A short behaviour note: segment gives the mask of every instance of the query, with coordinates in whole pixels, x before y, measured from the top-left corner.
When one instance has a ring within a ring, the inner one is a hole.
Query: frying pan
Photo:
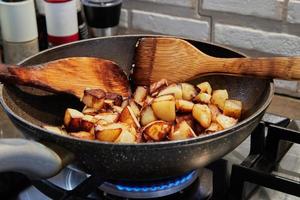
[[[169,141],[153,143],[133,144],[116,144],[97,141],[86,141],[67,136],[56,134],[41,128],[41,124],[61,125],[65,109],[69,107],[81,109],[82,105],[77,99],[66,95],[54,95],[37,89],[7,85],[2,86],[0,97],[1,104],[9,117],[28,139],[0,139],[0,171],[18,171],[34,178],[47,178],[55,175],[66,165],[72,163],[73,167],[90,174],[94,174],[102,178],[112,180],[118,179],[127,180],[144,180],[164,178],[182,174],[194,169],[201,168],[220,158],[234,149],[244,140],[258,124],[271,101],[274,91],[272,80],[217,74],[213,74],[197,78],[191,82],[209,81],[214,89],[226,88],[231,98],[241,100],[243,104],[243,112],[242,121],[233,127],[213,134],[203,135],[195,138],[179,141]],[[28,66],[66,57],[85,56],[100,57],[114,61],[120,65],[127,74],[129,74],[138,39],[148,35],[122,36],[91,39],[70,44],[47,50],[27,59],[21,63]],[[242,57],[243,55],[223,47],[203,42],[189,41],[203,52],[216,57]]]

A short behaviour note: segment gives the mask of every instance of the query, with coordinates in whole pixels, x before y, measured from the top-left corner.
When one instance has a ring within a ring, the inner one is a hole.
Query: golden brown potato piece
[[[198,136],[204,133],[205,129],[205,128],[201,126],[199,122],[195,120],[195,122],[193,128],[194,133]]]
[[[122,107],[118,106],[114,106],[110,109],[112,109],[113,113],[121,113],[123,109]]]
[[[196,137],[196,135],[192,129],[188,124],[186,121],[183,121],[178,124],[177,124],[173,127],[171,131],[168,135],[168,138],[171,140],[182,140],[190,138]]]
[[[206,93],[200,93],[192,100],[199,103],[202,103],[209,104],[211,100],[211,95]]]
[[[158,96],[169,95],[174,95],[175,99],[182,99],[182,89],[180,85],[176,84],[172,84],[168,86],[160,91],[157,96],[160,97]]]
[[[135,128],[131,126],[125,125],[127,126],[123,126],[122,131],[118,138],[115,141],[115,143],[126,143],[128,144],[133,143],[137,143],[137,133]]]
[[[140,121],[142,126],[144,126],[150,123],[151,122],[155,121],[157,120],[156,116],[155,116],[151,106],[148,106],[144,108],[141,112],[141,117]]]
[[[94,108],[99,110],[103,107],[106,94],[103,90],[99,89],[88,89],[84,90],[84,95],[82,99],[82,101],[87,107]]]
[[[222,90],[214,90],[212,95],[211,102],[213,104],[217,105],[219,109],[223,110],[224,108],[225,101],[228,99],[228,93],[226,89]]]
[[[221,112],[216,105],[212,104],[209,104],[208,106],[211,111],[212,115],[212,122],[216,122],[216,118],[220,113],[221,115]]]
[[[137,118],[139,118],[140,114],[140,109],[139,105],[137,105],[133,99],[130,99],[129,101],[129,105],[132,110]]]
[[[79,128],[83,131],[89,132],[93,133],[94,132],[94,128],[93,130],[95,124],[98,120],[92,116],[90,115],[84,115],[84,116],[81,121],[81,125],[80,123],[81,128]]]
[[[176,102],[176,107],[177,111],[184,112],[191,112],[193,108],[194,104],[193,102],[181,99],[177,99]]]
[[[70,132],[69,134],[74,137],[81,139],[88,140],[95,140],[95,135],[89,132],[81,131],[77,132]]]
[[[142,106],[144,101],[146,98],[148,94],[148,90],[147,87],[142,86],[138,86],[135,91],[133,97],[134,101],[140,105]]]
[[[210,84],[208,83],[210,82],[203,82],[199,84],[196,86],[200,89],[200,93],[206,93],[211,95],[212,91],[212,88]]]
[[[135,128],[140,128],[140,126],[139,122],[136,117],[130,106],[128,106],[124,108],[120,115],[119,121],[127,124],[134,127]]]
[[[211,112],[208,106],[203,104],[195,104],[193,108],[192,113],[193,117],[200,123],[202,127],[207,128],[210,126],[211,122]]]
[[[170,122],[170,121],[174,121],[176,117],[175,100],[174,96],[172,95],[162,95],[164,96],[157,97],[153,100],[152,105],[151,104],[154,113],[157,118],[162,120]]]
[[[168,86],[167,80],[165,79],[161,79],[161,80],[150,85],[149,92],[149,94],[153,97],[154,97],[163,89]]]
[[[197,90],[194,85],[187,83],[181,83],[180,86],[181,84],[182,92],[182,97],[184,100],[188,100],[189,101],[193,99],[197,94],[198,93]]]
[[[123,109],[127,106],[129,105],[129,99],[125,99],[125,101],[124,99],[120,107]]]
[[[205,134],[208,134],[213,133],[218,131],[223,130],[223,127],[217,123],[216,122],[212,122],[210,126],[205,130]]]
[[[97,119],[97,123],[96,121],[97,124],[101,124],[101,120],[105,121],[107,124],[112,123],[114,123],[118,121],[119,120],[119,116],[121,116],[117,113],[100,113],[94,116],[94,118]]]
[[[230,100],[228,99],[225,101],[223,113],[224,115],[238,119],[240,118],[242,109],[242,102],[237,100]]]
[[[47,125],[42,125],[42,127],[52,132],[63,135],[67,135],[67,132],[60,127]]]
[[[147,135],[149,137],[153,140],[156,141],[160,141],[166,138],[167,134],[170,132],[171,128],[172,127],[170,123],[163,121],[159,120],[161,121],[155,121],[150,123],[142,129],[143,134]]]
[[[238,120],[231,117],[229,117],[225,115],[221,114],[219,114],[216,119],[217,123],[222,126],[223,129],[229,128],[235,125],[236,123],[237,125]]]
[[[118,123],[114,123],[106,126],[96,126],[95,131],[95,137],[97,140],[109,142],[114,142],[120,135],[122,131],[122,127],[124,129],[123,125]]]
[[[74,109],[69,108],[67,109],[66,109],[64,117],[64,126],[68,133],[69,132],[76,132],[81,130],[81,121],[84,116],[82,113]]]

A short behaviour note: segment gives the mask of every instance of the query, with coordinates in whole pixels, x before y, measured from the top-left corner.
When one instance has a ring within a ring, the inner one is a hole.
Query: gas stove
[[[0,196],[7,198],[12,197],[20,200],[31,199],[106,199],[111,200],[118,199],[171,199],[175,200],[184,199],[188,200],[217,199],[296,199],[300,198],[300,144],[300,123],[280,116],[265,114],[263,119],[248,139],[232,152],[226,156],[203,169],[198,169],[179,176],[161,180],[137,182],[125,181],[116,181],[102,180],[98,178],[77,170],[70,165],[59,173],[58,175],[47,180],[31,181],[25,177],[19,174],[11,173],[0,174]]]

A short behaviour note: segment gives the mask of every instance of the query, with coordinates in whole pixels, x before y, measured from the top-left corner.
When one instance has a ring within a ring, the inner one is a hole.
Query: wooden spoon
[[[119,94],[126,97],[130,95],[129,83],[125,74],[115,62],[98,58],[86,57],[72,57],[57,60],[35,66],[24,67],[0,64],[0,81],[4,83],[10,83],[35,87],[54,92],[60,92],[72,94],[81,99],[86,88],[99,88],[103,90]]]
[[[270,77],[275,78],[300,80],[300,57],[277,57],[255,58],[218,58],[210,56],[200,51],[189,43],[181,39],[175,38],[159,37],[157,38],[143,38],[139,41],[135,57],[135,66],[133,72],[133,79],[137,85],[148,85],[161,79],[164,78],[171,82],[183,82],[201,74],[218,72],[223,73],[258,76],[263,77]]]

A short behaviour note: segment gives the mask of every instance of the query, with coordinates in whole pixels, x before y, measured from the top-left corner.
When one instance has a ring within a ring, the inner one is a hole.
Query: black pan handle
[[[54,146],[46,146],[42,144],[37,142],[24,139],[0,139],[0,172],[19,172],[27,176],[32,179],[43,179],[51,177],[57,174],[64,166],[68,164],[72,161],[74,157],[71,153],[60,147]]]

